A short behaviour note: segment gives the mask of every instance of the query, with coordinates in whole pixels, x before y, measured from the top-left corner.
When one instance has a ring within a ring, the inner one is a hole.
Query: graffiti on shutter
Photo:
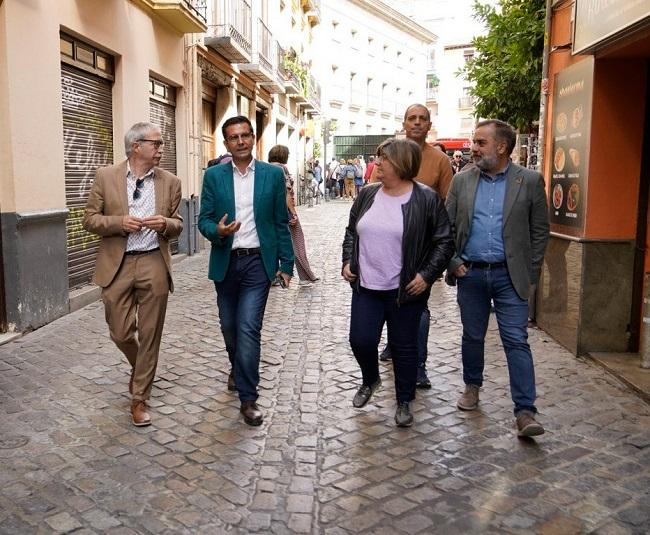
[[[113,138],[111,82],[107,80],[66,64],[62,64],[62,99],[66,203],[69,211],[66,223],[69,281],[69,287],[74,288],[89,283],[92,277],[100,238],[85,231],[82,227],[83,213],[97,168],[113,164]]]

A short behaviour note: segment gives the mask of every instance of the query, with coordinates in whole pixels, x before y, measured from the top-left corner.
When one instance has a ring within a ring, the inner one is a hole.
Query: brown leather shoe
[[[132,423],[136,426],[140,427],[147,426],[151,424],[151,420],[150,416],[146,411],[146,405],[144,401],[140,401],[134,400],[131,405]]]
[[[234,374],[234,372],[231,368],[228,378],[228,380],[227,387],[228,391],[237,391],[236,386]]]
[[[248,401],[242,401],[240,411],[243,416],[246,423],[251,426],[258,426],[262,424],[263,420],[263,414],[259,409],[255,401],[250,400]]]

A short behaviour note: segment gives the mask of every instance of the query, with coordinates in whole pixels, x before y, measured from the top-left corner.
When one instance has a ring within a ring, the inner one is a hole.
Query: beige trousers
[[[133,371],[133,401],[143,401],[149,399],[155,375],[169,292],[169,283],[168,272],[161,253],[157,251],[140,255],[126,255],[112,283],[101,291],[105,309],[105,315],[111,338],[128,359]]]

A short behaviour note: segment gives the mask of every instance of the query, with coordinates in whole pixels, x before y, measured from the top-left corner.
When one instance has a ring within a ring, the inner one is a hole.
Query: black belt
[[[472,261],[464,261],[464,265],[469,268],[488,269],[494,269],[507,267],[506,262],[488,263],[484,262]]]
[[[156,251],[157,251],[161,248],[157,247],[156,248],[148,250],[138,250],[126,251],[125,254],[130,256],[133,255],[140,255],[150,253]]]
[[[231,256],[239,257],[260,254],[262,248],[258,247],[254,247],[256,248],[244,248],[232,249],[231,252]]]

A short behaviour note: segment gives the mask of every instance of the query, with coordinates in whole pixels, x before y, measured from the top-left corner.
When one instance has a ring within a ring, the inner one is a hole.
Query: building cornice
[[[394,26],[404,31],[426,43],[434,43],[438,40],[438,36],[428,30],[413,20],[402,14],[380,0],[349,0],[354,4],[362,8],[367,10],[374,15],[385,20]]]

